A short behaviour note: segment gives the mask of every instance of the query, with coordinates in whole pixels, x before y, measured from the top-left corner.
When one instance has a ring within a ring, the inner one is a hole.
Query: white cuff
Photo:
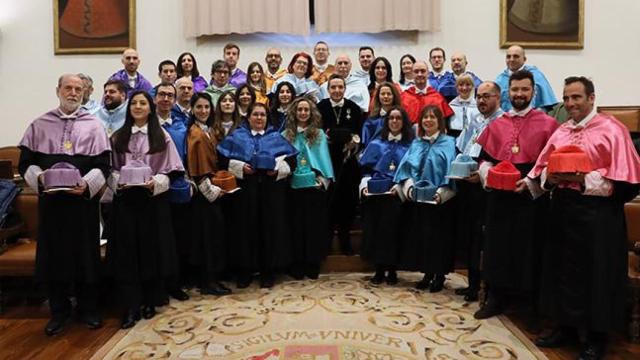
[[[228,167],[228,171],[229,171],[238,179],[243,179],[244,174],[243,172],[243,168],[246,163],[242,161],[233,159],[230,159],[229,162]]]
[[[318,181],[324,189],[325,191],[329,189],[328,188],[330,184],[330,180],[320,175],[318,175],[317,178]]]
[[[414,183],[413,179],[409,178],[402,183],[402,191],[404,195],[405,198],[409,200],[414,200],[412,196],[410,193],[414,185]]]
[[[30,165],[27,169],[24,176],[25,181],[37,194],[39,191],[39,179],[38,181],[39,176],[43,173],[43,171],[39,166],[35,165]]]
[[[361,198],[363,194],[364,188],[365,190],[368,186],[368,182],[371,178],[370,176],[366,176],[362,178],[360,183],[359,186],[359,197]]]
[[[611,196],[613,189],[613,183],[609,180],[603,177],[600,172],[596,171],[591,171],[585,175],[584,179],[584,183],[585,189],[583,193],[585,195],[605,197]]]
[[[291,172],[291,170],[289,164],[284,160],[286,156],[287,155],[283,155],[281,156],[276,158],[276,165],[275,169],[277,172],[277,176],[276,181],[282,180],[283,179],[287,177]]]
[[[83,179],[87,184],[90,194],[90,198],[93,198],[102,188],[105,185],[106,181],[103,174],[101,170],[95,168],[86,173]]]
[[[153,196],[166,192],[169,189],[170,185],[170,180],[168,176],[163,174],[157,174],[152,177],[153,182],[154,180]]]
[[[436,194],[438,194],[440,198],[440,204],[442,204],[449,200],[453,197],[455,196],[456,192],[447,186],[441,186],[443,187],[439,187],[436,191]]]
[[[524,181],[533,199],[537,199],[539,197],[545,192],[537,182],[528,177],[524,177]]]
[[[209,178],[204,178],[206,179],[202,180],[198,186],[198,188],[204,197],[210,202],[214,202],[219,196],[221,192],[221,188],[218,187],[212,184]]]
[[[486,161],[481,163],[479,167],[478,172],[480,178],[481,184],[483,188],[486,188],[486,185],[488,173],[489,169],[494,165],[490,162]]]
[[[546,167],[541,171],[540,176],[540,185],[543,191],[548,191],[546,186],[547,184],[548,175],[547,170],[548,168]]]

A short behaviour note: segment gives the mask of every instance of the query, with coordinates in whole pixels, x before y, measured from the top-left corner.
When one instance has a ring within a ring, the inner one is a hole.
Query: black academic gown
[[[483,255],[483,277],[492,288],[507,290],[520,293],[533,293],[539,289],[539,275],[541,252],[546,234],[548,214],[548,193],[534,200],[527,188],[521,193],[498,190],[491,190],[486,195],[485,241]],[[514,164],[523,178],[531,169],[534,163]],[[483,150],[479,158],[495,164],[499,163]]]
[[[328,137],[330,154],[336,180],[329,190],[329,203],[330,223],[342,233],[348,232],[351,228],[355,217],[358,200],[358,185],[361,177],[358,163],[355,155],[345,159],[344,147],[352,138],[352,134],[360,135],[362,131],[363,115],[359,106],[346,98],[342,110],[333,108],[330,99],[324,99],[317,104],[323,120],[323,127]]]
[[[553,191],[550,208],[549,240],[544,249],[541,300],[543,313],[561,325],[601,332],[607,332],[623,329],[627,323],[626,301],[627,297],[627,263],[628,259],[624,210],[624,203],[630,200],[638,194],[638,186],[620,182],[614,182],[614,191],[611,197],[585,196],[572,189],[557,189]]]

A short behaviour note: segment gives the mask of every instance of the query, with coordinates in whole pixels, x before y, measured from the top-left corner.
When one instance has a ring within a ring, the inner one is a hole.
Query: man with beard
[[[558,102],[553,91],[544,74],[536,66],[525,64],[526,60],[525,50],[520,45],[513,45],[507,49],[506,56],[506,62],[507,68],[501,73],[497,77],[495,81],[502,88],[501,101],[501,107],[506,111],[511,110],[510,95],[508,89],[508,84],[511,74],[520,70],[527,70],[533,74],[535,85],[533,97],[531,104],[533,108],[539,108],[548,111]]]
[[[320,41],[315,44],[313,52],[314,56],[314,66],[313,73],[311,77],[318,85],[324,84],[328,79],[335,71],[335,66],[329,63],[328,60],[330,53],[329,48],[327,43],[323,41]]]
[[[597,113],[594,106],[595,94],[593,82],[585,77],[570,77],[565,80],[563,100],[570,117],[553,135],[539,157],[534,168],[528,175],[531,179],[539,178],[544,189],[552,191],[549,239],[545,251],[542,280],[542,311],[557,323],[557,328],[548,335],[537,339],[536,345],[550,348],[577,343],[579,330],[585,337],[586,341],[579,359],[600,359],[604,357],[607,333],[622,329],[626,325],[627,247],[624,212],[624,204],[637,196],[640,182],[640,160],[633,147],[628,129],[612,116]],[[574,145],[589,158],[592,170],[578,173],[564,173],[553,171],[550,158],[554,151],[567,145]]]
[[[109,137],[124,124],[126,113],[127,100],[126,90],[126,86],[122,81],[113,79],[106,82],[103,87],[104,91],[103,104],[95,114],[96,117],[100,119]]]
[[[446,61],[446,55],[444,49],[438,47],[434,47],[429,52],[429,62],[431,66],[432,71],[429,72],[428,77],[429,85],[433,87],[436,91],[440,88],[440,84],[446,79],[450,78],[452,76],[451,72],[444,70],[444,65]]]
[[[369,71],[375,57],[374,50],[369,46],[360,47],[358,55],[361,69],[354,71],[352,75],[364,83],[368,87],[370,83],[370,78]]]
[[[282,62],[282,58],[280,50],[276,48],[270,48],[267,52],[265,57],[265,61],[267,65],[266,70],[264,74],[265,78],[265,89],[271,89],[275,81],[279,79],[287,73],[287,68],[280,68]]]
[[[124,66],[124,69],[119,70],[110,77],[110,80],[120,80],[125,84],[126,88],[127,98],[133,91],[139,90],[150,91],[153,87],[151,84],[138,70],[140,63],[140,59],[138,53],[135,49],[129,48],[123,52],[121,61]]]
[[[59,78],[56,92],[59,99],[59,106],[34,120],[27,129],[19,145],[21,152],[18,168],[26,183],[39,194],[38,215],[39,222],[37,238],[35,281],[45,287],[52,317],[44,329],[46,335],[51,336],[62,332],[70,323],[72,307],[69,297],[75,295],[81,320],[92,330],[103,326],[97,308],[100,273],[98,194],[103,187],[110,170],[110,145],[109,140],[98,119],[80,109],[83,90],[82,80],[76,75],[66,74]],[[56,167],[63,167],[67,170],[76,169],[80,177],[75,186],[50,193],[50,177],[58,178]]]
[[[353,251],[350,238],[350,232],[355,216],[355,212],[358,199],[358,187],[360,179],[360,172],[356,156],[360,143],[359,135],[362,129],[363,115],[361,108],[355,103],[345,97],[347,84],[344,78],[338,74],[333,74],[325,84],[328,88],[329,98],[323,100],[318,103],[318,109],[322,116],[324,129],[328,138],[330,155],[336,180],[330,188],[329,201],[331,232],[331,239],[333,235],[333,230],[337,230],[341,250],[344,255],[353,255]],[[349,59],[345,56],[336,58],[337,63],[342,59]],[[363,86],[361,82],[355,81],[359,86]]]
[[[476,173],[469,177],[456,181],[457,189],[456,222],[460,225],[456,226],[457,247],[462,250],[457,253],[465,260],[468,270],[468,287],[456,290],[456,295],[463,295],[465,301],[477,301],[481,282],[480,260],[484,233],[486,193],[479,184],[479,177]],[[504,113],[499,106],[500,92],[499,86],[490,80],[481,84],[477,89],[476,98],[477,106],[480,113],[477,117],[471,119],[462,130],[461,134],[456,140],[456,147],[462,154],[470,156],[477,161],[482,148],[477,142],[479,136],[487,126]]]
[[[476,141],[482,148],[480,155],[481,162],[479,173],[483,187],[487,187],[487,179],[490,169],[500,162],[507,161],[514,165],[520,175],[514,191],[494,189],[487,194],[486,240],[484,244],[483,261],[483,275],[488,288],[488,296],[481,308],[473,315],[478,319],[484,319],[501,314],[506,304],[506,296],[510,294],[528,295],[535,300],[537,295],[537,268],[536,263],[540,256],[541,241],[544,237],[548,196],[540,196],[542,192],[538,184],[526,177],[550,137],[559,125],[555,120],[541,111],[532,108],[531,103],[534,93],[535,84],[533,75],[527,71],[519,71],[512,74],[509,80],[509,92],[513,109],[488,125]]]

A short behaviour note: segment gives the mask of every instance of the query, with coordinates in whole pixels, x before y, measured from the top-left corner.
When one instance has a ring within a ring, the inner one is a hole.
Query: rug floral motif
[[[260,289],[255,285],[224,297],[202,296],[193,290],[191,300],[184,302],[173,301],[149,321],[141,321],[115,344],[110,344],[95,355],[109,359],[249,359],[256,360],[295,359],[340,360],[363,359],[405,360],[416,359],[545,359],[527,340],[510,331],[499,317],[482,321],[474,319],[473,314],[477,309],[477,303],[467,303],[451,289],[466,286],[466,279],[456,273],[448,276],[445,290],[435,294],[414,289],[413,284],[421,278],[419,273],[400,273],[401,282],[394,286],[369,284],[365,274],[330,274],[321,276],[319,280],[284,281],[269,289]]]

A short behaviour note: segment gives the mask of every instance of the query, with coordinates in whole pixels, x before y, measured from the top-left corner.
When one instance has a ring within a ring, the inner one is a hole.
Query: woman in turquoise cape
[[[306,97],[302,97],[295,100],[288,109],[286,126],[282,134],[298,151],[296,159],[296,169],[292,176],[289,194],[292,236],[292,254],[293,261],[290,274],[297,279],[303,279],[305,275],[311,279],[317,279],[320,265],[328,250],[328,244],[326,235],[329,231],[327,201],[327,189],[334,176],[326,135],[321,129],[321,117],[314,102]]]
[[[454,138],[445,134],[445,124],[442,113],[438,107],[428,105],[422,109],[416,138],[400,163],[394,181],[402,185],[402,190],[406,198],[410,200],[406,225],[407,235],[403,242],[400,257],[401,266],[406,269],[425,273],[424,278],[415,286],[419,289],[429,288],[431,292],[440,292],[443,288],[446,274],[453,270],[453,231],[450,200],[455,194],[452,181],[446,178],[451,164],[456,154]],[[415,184],[422,180],[428,180],[436,189],[432,199],[416,199]]]

